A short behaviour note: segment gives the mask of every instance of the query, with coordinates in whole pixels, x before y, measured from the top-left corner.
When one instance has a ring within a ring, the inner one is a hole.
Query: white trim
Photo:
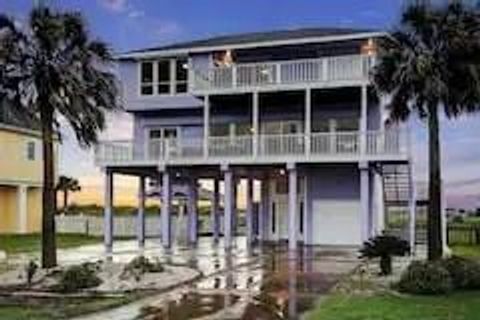
[[[23,234],[27,233],[28,231],[28,187],[25,185],[19,185],[17,188],[17,209],[18,233]]]
[[[216,46],[192,47],[191,48],[179,49],[154,50],[146,52],[138,52],[121,54],[116,57],[118,59],[148,59],[154,57],[167,57],[185,55],[193,53],[201,53],[215,51],[242,49],[277,46],[302,44],[315,43],[320,43],[340,41],[345,41],[363,39],[385,37],[389,34],[385,32],[366,32],[364,33],[318,37],[309,37],[296,39],[256,42],[252,42],[243,44]]]

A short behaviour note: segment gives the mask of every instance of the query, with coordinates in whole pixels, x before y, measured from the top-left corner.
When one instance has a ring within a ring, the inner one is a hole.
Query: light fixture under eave
[[[188,63],[184,63],[183,65],[182,63],[182,68],[187,70],[189,67]]]
[[[372,56],[376,54],[377,52],[377,46],[374,40],[372,39],[368,39],[368,41],[362,45],[361,49],[361,53],[364,55]]]

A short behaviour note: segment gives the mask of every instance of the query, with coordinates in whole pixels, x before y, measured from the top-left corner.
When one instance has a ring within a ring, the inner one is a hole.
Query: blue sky
[[[86,16],[91,34],[109,43],[114,51],[119,52],[173,42],[193,39],[228,33],[317,26],[355,27],[379,29],[388,29],[396,24],[403,0],[225,0],[221,1],[215,0],[43,0],[62,8],[79,10]],[[443,121],[442,125],[444,177],[449,199],[451,204],[464,203],[471,206],[480,205],[480,116],[474,116],[453,122]],[[67,132],[61,154],[60,172],[81,178],[81,182],[88,187],[101,193],[101,175],[94,167],[90,153],[77,148],[71,135]],[[415,167],[418,179],[426,179],[426,152],[425,137],[423,125],[418,121],[414,121],[414,154],[416,161]],[[8,13],[20,19],[24,19],[35,0],[0,0],[0,11]],[[131,121],[128,116],[118,114],[115,118],[115,127],[111,126],[103,136],[109,138],[129,138],[131,129]],[[135,189],[130,179],[120,179],[119,184],[127,191]]]

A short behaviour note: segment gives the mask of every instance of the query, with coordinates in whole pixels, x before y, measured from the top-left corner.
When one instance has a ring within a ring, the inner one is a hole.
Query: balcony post
[[[237,68],[235,64],[233,64],[231,68],[232,72],[232,88],[236,88],[238,86],[237,69]]]
[[[163,247],[167,249],[171,247],[171,187],[170,174],[165,168],[161,174],[162,183],[161,188],[161,235],[162,243]]]
[[[137,236],[138,244],[140,248],[143,248],[145,243],[145,177],[140,175],[139,179],[138,200],[137,224]]]
[[[289,251],[294,252],[297,248],[297,209],[298,205],[297,200],[298,196],[297,193],[298,179],[297,170],[294,164],[287,164],[288,174],[288,229],[288,247]]]
[[[233,205],[233,173],[231,169],[227,166],[222,166],[222,170],[224,175],[224,220],[224,246],[226,250],[230,249],[232,245],[232,231]]]
[[[306,155],[309,156],[311,152],[311,119],[312,115],[311,108],[311,89],[307,88],[305,92],[305,147]]]
[[[113,172],[106,168],[105,170],[104,201],[104,241],[105,247],[107,254],[112,254],[113,238]]]
[[[269,184],[270,180],[268,175],[265,175],[261,181],[261,204],[258,213],[258,238],[259,242],[267,240],[267,234],[268,212],[270,207],[269,202]]]
[[[208,148],[209,144],[210,128],[210,98],[207,94],[204,98],[204,125],[203,123],[204,131],[203,152],[205,158],[207,158],[209,152]]]
[[[361,88],[361,104],[360,129],[360,152],[361,156],[365,156],[367,151],[367,130],[368,104],[367,87],[368,86],[364,85]]]
[[[370,219],[370,177],[369,166],[368,162],[363,162],[359,164],[360,182],[360,217],[361,239],[362,243],[368,240],[370,227],[369,223]]]
[[[246,193],[246,213],[247,235],[247,245],[250,245],[253,241],[254,237],[253,236],[253,216],[254,212],[253,203],[253,192],[254,180],[252,176],[251,175],[247,178]]]
[[[258,92],[254,91],[252,95],[252,115],[253,139],[252,143],[253,147],[253,156],[256,157],[258,156],[259,142],[259,96]]]
[[[187,216],[188,224],[188,239],[190,244],[194,246],[197,242],[198,236],[198,211],[197,204],[198,200],[197,179],[192,177],[189,182],[188,189],[188,197],[187,202],[188,208],[188,218]]]
[[[212,233],[214,240],[214,242],[218,242],[219,238],[220,231],[219,210],[219,179],[215,178],[213,182],[213,190],[211,204],[211,223]]]

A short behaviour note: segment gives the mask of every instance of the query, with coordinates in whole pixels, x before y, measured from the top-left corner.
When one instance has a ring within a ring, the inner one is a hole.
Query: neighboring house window
[[[171,75],[170,68],[170,61],[168,60],[163,60],[158,62],[158,94],[162,95],[163,94],[170,94]]]
[[[31,141],[27,142],[27,159],[31,161],[34,161],[35,159],[35,142]]]
[[[176,93],[183,93],[187,92],[187,87],[188,71],[186,65],[187,67],[187,60],[185,59],[179,59],[177,60],[176,61]]]
[[[186,93],[188,89],[188,76],[187,59],[164,59],[162,60],[141,62],[140,69],[140,91],[141,95],[152,95],[156,94],[161,95],[167,95],[179,93]]]
[[[141,94],[144,95],[153,95],[154,91],[154,81],[153,77],[154,73],[154,63],[152,62],[142,62],[141,65]]]

